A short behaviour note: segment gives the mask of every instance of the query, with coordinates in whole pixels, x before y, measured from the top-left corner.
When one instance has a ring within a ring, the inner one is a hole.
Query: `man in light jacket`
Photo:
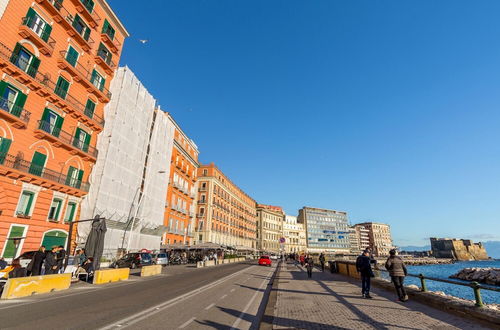
[[[405,290],[404,285],[404,279],[407,274],[407,270],[402,259],[396,255],[396,251],[397,250],[393,249],[389,251],[390,255],[385,264],[385,268],[389,271],[392,281],[394,284],[399,300],[399,301],[404,302],[408,300],[408,297]]]

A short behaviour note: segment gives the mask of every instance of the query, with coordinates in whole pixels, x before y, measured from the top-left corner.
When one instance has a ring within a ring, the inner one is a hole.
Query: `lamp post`
[[[13,243],[15,248],[14,252],[13,259],[15,259],[17,255],[19,246],[21,242],[21,240],[25,238],[26,237],[15,237],[17,238],[12,238]]]

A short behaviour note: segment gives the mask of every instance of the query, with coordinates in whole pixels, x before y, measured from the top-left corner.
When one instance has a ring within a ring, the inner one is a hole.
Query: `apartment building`
[[[297,222],[305,225],[307,238],[307,252],[318,253],[324,252],[329,253],[349,253],[350,247],[347,212],[333,210],[309,207],[303,207],[299,212]]]
[[[369,242],[368,246],[372,248],[372,252],[375,256],[379,257],[384,256],[388,256],[390,250],[394,248],[390,230],[390,226],[387,224],[372,222],[363,222],[365,223],[356,224],[355,227],[359,229],[360,234],[362,238],[361,248],[365,249],[366,235],[368,233]]]
[[[128,67],[120,67],[117,71],[110,88],[112,92],[111,102],[105,107],[105,117],[106,123],[97,143],[99,154],[91,175],[92,185],[88,194],[82,203],[82,217],[91,218],[97,215],[106,218],[108,229],[104,244],[104,255],[111,258],[131,250],[136,251],[143,248],[150,249],[159,249],[165,229],[164,224],[165,199],[170,173],[170,162],[174,140],[175,127],[168,114],[159,109],[156,101],[146,88]],[[90,230],[90,223],[81,223],[78,227],[78,241],[83,245]]]
[[[264,253],[280,254],[284,252],[285,244],[280,242],[280,241],[284,234],[283,232],[283,228],[285,220],[285,215],[281,207],[277,206],[258,204],[257,207],[257,249]]]
[[[2,257],[12,258],[24,251],[37,249],[42,244],[48,247],[67,243],[68,223],[78,218],[82,199],[89,190],[88,178],[98,156],[96,148],[97,136],[104,128],[103,109],[112,97],[108,89],[119,61],[123,43],[128,33],[105,0],[86,1],[78,0],[1,0],[0,5],[0,252]]]
[[[168,115],[175,128],[174,140],[170,165],[170,175],[168,188],[166,198],[164,214],[164,223],[167,229],[163,239],[164,244],[193,244],[193,242],[196,208],[197,170],[199,166],[198,159],[199,151],[196,145],[182,130],[172,117]]]
[[[361,252],[367,248],[371,246],[370,243],[370,231],[364,225],[358,224],[356,225],[355,225],[350,228],[353,232],[353,236],[354,242],[352,242],[351,250],[354,252]]]
[[[196,232],[196,243],[203,243],[210,242],[233,247],[239,249],[256,249],[256,205],[255,201],[230,180],[214,163],[206,165],[201,165],[198,170],[198,198]]]
[[[305,230],[303,224],[297,222],[297,216],[285,215],[285,220],[283,224],[283,236],[285,239],[284,250],[286,254],[295,253],[299,253],[306,252],[307,248],[306,243],[306,235]]]

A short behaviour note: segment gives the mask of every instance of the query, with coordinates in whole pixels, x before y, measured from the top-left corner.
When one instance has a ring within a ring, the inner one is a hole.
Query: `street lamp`
[[[25,237],[18,237],[14,238],[9,238],[13,243],[15,248],[14,250],[13,259],[15,259],[17,255],[18,249],[22,239],[25,239]]]

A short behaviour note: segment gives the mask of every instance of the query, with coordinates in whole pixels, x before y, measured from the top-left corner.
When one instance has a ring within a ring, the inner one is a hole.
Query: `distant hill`
[[[496,259],[500,259],[500,241],[488,241],[483,243],[487,252],[489,256]]]
[[[399,247],[399,250],[402,251],[427,251],[431,250],[431,246],[429,245],[425,245],[427,246],[403,246]]]
[[[486,241],[488,242],[483,242],[486,250],[489,256],[496,259],[500,259],[500,241]],[[431,248],[430,244],[425,246],[403,246],[399,247],[399,250],[404,251],[427,251],[431,249]]]

